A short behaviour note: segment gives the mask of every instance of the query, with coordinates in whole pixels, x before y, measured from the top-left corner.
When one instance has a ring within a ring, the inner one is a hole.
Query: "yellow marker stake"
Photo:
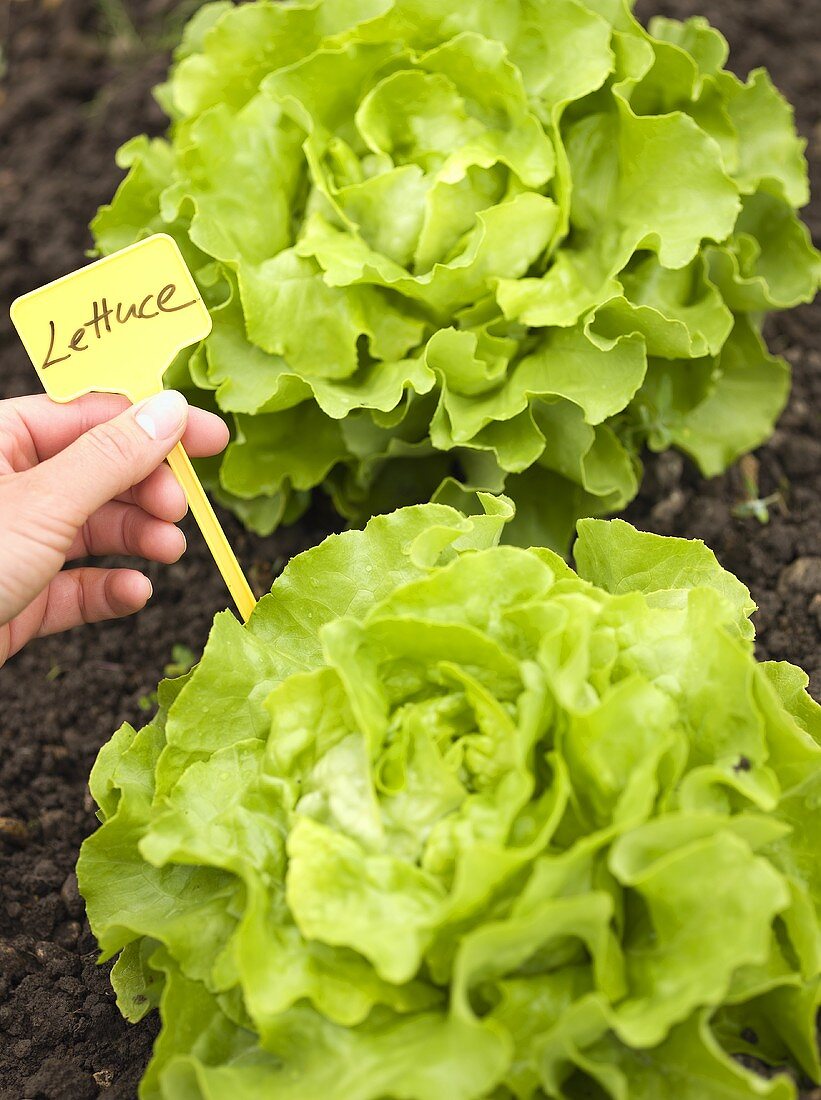
[[[124,395],[135,403],[160,391],[165,370],[182,349],[205,338],[211,330],[211,318],[174,239],[159,233],[17,299],[11,306],[11,317],[48,395],[57,402],[67,403],[89,392],[111,392]],[[248,620],[257,602],[181,443],[168,456],[168,462],[186,494],[191,509],[244,621]]]

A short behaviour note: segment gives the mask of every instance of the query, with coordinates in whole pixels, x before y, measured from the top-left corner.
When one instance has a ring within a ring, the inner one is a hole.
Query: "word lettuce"
[[[812,299],[819,283],[819,258],[794,210],[808,202],[807,171],[790,108],[761,69],[743,83],[724,69],[728,45],[704,20],[655,20],[647,33],[619,0],[333,0],[303,5],[262,1],[235,8],[225,1],[205,6],[191,21],[159,99],[172,120],[168,140],[135,139],[119,153],[129,176],[92,225],[100,251],[109,252],[157,230],[177,238],[212,311],[214,332],[198,349],[179,358],[169,380],[233,417],[236,435],[224,459],[207,471],[221,498],[260,534],[298,518],[319,486],[350,521],[432,498],[459,505],[468,490],[504,491],[518,507],[505,540],[566,550],[577,518],[616,512],[638,492],[641,448],[681,448],[711,477],[766,439],[787,398],[788,367],[768,354],[760,334],[763,315]]]
[[[821,799],[821,725],[799,669],[753,659],[750,593],[701,544],[643,534],[621,521],[583,520],[576,548],[578,576],[553,551],[496,545],[509,512],[506,501],[485,497],[485,513],[468,518],[441,504],[410,507],[328,540],[293,560],[244,628],[228,613],[218,614],[201,662],[190,674],[160,686],[160,714],[140,732],[125,724],[101,751],[90,781],[103,825],[82,847],[78,878],[104,959],[119,954],[111,976],[123,1014],[135,1021],[158,1004],[163,1026],[141,1089],[142,1100],[452,1100],[793,1098],[793,1076],[763,1080],[731,1056],[744,1054],[819,1081],[814,1015],[818,1004]]]

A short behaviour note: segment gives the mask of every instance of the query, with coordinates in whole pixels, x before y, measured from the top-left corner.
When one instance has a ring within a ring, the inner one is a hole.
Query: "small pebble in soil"
[[[73,920],[60,925],[54,934],[54,940],[58,945],[67,950],[73,950],[77,945],[81,931],[81,927],[78,921]]]
[[[76,873],[73,871],[68,874],[63,883],[60,890],[60,896],[67,912],[70,916],[76,918],[82,916],[84,910],[83,901],[79,892]]]
[[[778,586],[780,592],[797,591],[811,595],[821,592],[821,557],[799,557],[783,570],[779,579]]]
[[[814,617],[821,631],[821,593],[814,596],[810,604],[810,612]]]
[[[29,1039],[21,1039],[13,1044],[13,1052],[15,1056],[20,1059],[24,1059],[30,1054],[32,1046],[32,1041]]]
[[[65,822],[66,816],[64,811],[59,809],[52,809],[44,812],[40,815],[39,820],[40,828],[42,835],[45,840],[52,840],[58,838],[65,827]]]
[[[9,817],[0,817],[0,838],[12,847],[24,847],[28,842],[30,838],[29,831],[24,823],[18,819]]]

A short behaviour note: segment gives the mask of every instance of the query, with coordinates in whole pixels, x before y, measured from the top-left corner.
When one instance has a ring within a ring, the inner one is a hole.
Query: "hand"
[[[61,571],[65,562],[91,555],[125,554],[165,563],[176,562],[185,550],[185,537],[175,525],[187,513],[185,496],[163,459],[181,438],[190,456],[201,457],[219,453],[228,443],[228,430],[218,416],[188,407],[182,395],[170,390],[133,407],[124,398],[93,394],[67,405],[57,405],[43,395],[0,401],[0,665],[32,638],[55,633],[79,624],[126,616],[141,609],[153,593],[149,579],[136,570],[83,568]]]

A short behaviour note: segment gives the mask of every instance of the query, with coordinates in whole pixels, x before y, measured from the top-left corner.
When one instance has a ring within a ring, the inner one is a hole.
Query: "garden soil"
[[[0,1100],[132,1100],[156,1033],[154,1018],[131,1027],[118,1015],[105,967],[99,967],[73,870],[81,841],[96,825],[86,779],[99,747],[122,721],[143,722],[150,696],[178,644],[200,653],[214,612],[226,606],[225,591],[195,528],[188,522],[189,550],[181,564],[149,570],[156,592],[149,608],[134,620],[86,628],[32,645],[0,671]],[[81,265],[90,242],[86,227],[98,204],[110,197],[119,178],[113,152],[135,132],[160,132],[163,120],[149,90],[161,78],[182,17],[193,9],[158,0],[0,0],[0,216],[0,398],[35,391],[35,376],[7,321],[11,298]],[[775,320],[769,331],[771,347],[791,361],[795,376],[794,394],[771,443],[724,477],[705,482],[687,461],[672,454],[648,461],[648,477],[627,518],[650,531],[705,539],[724,564],[747,582],[760,609],[757,618],[760,657],[793,661],[811,672],[814,692],[821,693],[821,437],[817,429],[821,395],[821,303]],[[821,0],[664,0],[640,4],[641,16],[707,14],[733,45],[732,64],[741,74],[764,63],[796,106],[800,129],[808,140],[816,198],[807,215],[817,240],[821,235]],[[327,510],[312,512],[300,526],[263,541],[250,538],[226,515],[227,531],[258,593],[263,592],[291,555],[321,539],[335,524]],[[754,517],[752,502],[771,497],[766,525]],[[821,1100],[820,1090],[802,1095]]]

